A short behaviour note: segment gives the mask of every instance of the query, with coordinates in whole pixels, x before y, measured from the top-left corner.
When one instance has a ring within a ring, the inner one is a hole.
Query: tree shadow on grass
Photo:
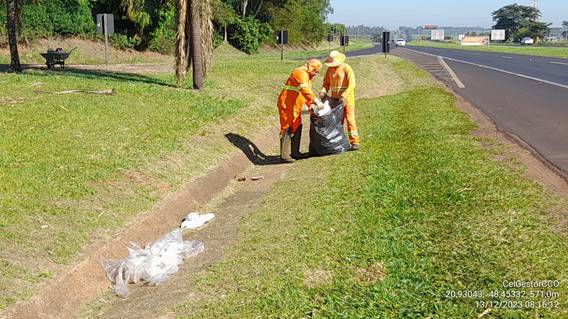
[[[35,65],[22,65],[22,69],[27,70],[32,70],[45,71],[43,72],[33,73],[36,75],[43,75],[47,76],[56,74],[61,75],[68,75],[86,79],[100,79],[113,80],[144,83],[170,87],[175,88],[182,88],[184,87],[179,87],[168,81],[146,75],[135,73],[113,71],[90,69],[70,66],[63,69],[57,68],[53,70],[47,70],[45,66]],[[12,72],[10,65],[0,64],[0,73],[8,73]]]
[[[253,164],[258,165],[274,165],[282,163],[279,156],[275,156],[271,155],[267,156],[250,140],[240,135],[232,133],[225,134],[225,136],[231,143],[242,151]]]

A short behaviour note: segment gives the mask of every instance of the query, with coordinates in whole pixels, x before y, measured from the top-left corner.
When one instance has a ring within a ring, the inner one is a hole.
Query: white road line
[[[413,52],[431,56],[436,57],[441,57],[447,60],[462,63],[492,70],[519,77],[532,80],[539,82],[544,83],[563,88],[568,89],[568,85],[566,85],[546,80],[534,77],[516,73],[497,68],[471,62],[460,60],[442,56],[436,55],[415,50],[406,48],[408,50]]]
[[[463,89],[465,86],[463,83],[455,73],[447,64],[443,59],[442,57],[438,57],[438,59],[439,63],[443,66],[450,75],[459,88]]]
[[[500,56],[503,58],[507,59],[511,59],[514,57],[504,56]]]
[[[568,66],[568,63],[557,62],[555,61],[550,61],[549,63],[553,64],[564,65]]]

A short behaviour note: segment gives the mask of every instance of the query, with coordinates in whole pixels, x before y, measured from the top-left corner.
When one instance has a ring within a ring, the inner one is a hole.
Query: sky
[[[443,26],[478,26],[489,27],[493,25],[491,13],[501,7],[515,2],[521,5],[530,5],[531,0],[421,0],[331,0],[331,4],[334,9],[334,13],[328,17],[330,23],[342,23],[348,25],[357,25],[362,24],[374,26],[383,26],[393,30],[399,26],[409,26],[413,27],[428,24]],[[553,23],[552,27],[560,27],[563,20],[568,20],[568,0],[539,0],[539,5],[542,15],[541,21]]]

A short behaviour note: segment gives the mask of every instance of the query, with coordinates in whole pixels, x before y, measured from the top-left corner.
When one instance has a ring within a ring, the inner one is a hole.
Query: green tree
[[[125,30],[134,38],[135,42],[139,43],[138,48],[142,49],[146,49],[154,37],[160,36],[165,34],[167,30],[161,30],[157,34],[155,31],[171,24],[173,28],[173,21],[166,21],[163,19],[173,19],[174,15],[168,14],[168,11],[173,10],[175,6],[174,0],[104,0],[111,4],[116,1],[120,1],[120,7],[123,11],[117,13],[123,16],[132,23],[130,27]]]
[[[337,35],[335,36],[343,35],[347,35],[348,33],[348,29],[344,24],[336,23],[334,24],[326,24],[327,33],[330,34]]]
[[[284,29],[289,31],[289,41],[293,44],[317,44],[323,39],[327,31],[325,21],[328,14],[332,12],[329,0],[293,0],[281,1],[271,0],[266,5],[266,9],[261,10],[259,17],[270,24],[275,30]]]
[[[522,39],[524,37],[529,37],[533,38],[537,41],[541,40],[549,34],[550,30],[550,23],[546,23],[526,20],[520,22],[520,27],[516,34],[516,40]]]
[[[226,3],[221,0],[213,0],[212,3],[213,16],[213,20],[217,25],[223,29],[223,41],[226,42],[228,41],[228,33],[227,29],[229,24],[236,18],[236,14],[230,5]]]
[[[513,4],[502,7],[492,13],[493,20],[497,23],[492,27],[495,29],[502,29],[506,30],[506,40],[517,39],[519,30],[523,21],[527,21],[536,22],[541,15],[540,11],[534,7],[518,5],[519,4]]]

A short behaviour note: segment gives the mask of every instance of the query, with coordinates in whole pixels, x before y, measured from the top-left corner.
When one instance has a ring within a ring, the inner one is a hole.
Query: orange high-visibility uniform
[[[345,105],[344,118],[343,120],[347,122],[347,128],[349,140],[351,144],[359,144],[360,141],[355,119],[355,76],[352,68],[347,63],[343,63],[336,67],[330,67],[327,69],[323,84],[322,92],[331,97],[336,99],[343,98],[345,99]]]
[[[301,124],[301,112],[304,104],[309,105],[314,104],[315,97],[312,91],[312,84],[308,70],[306,65],[301,67],[297,68],[292,72],[278,98],[278,107],[280,118],[280,134],[283,135],[290,127],[292,128],[291,133],[295,133]]]

